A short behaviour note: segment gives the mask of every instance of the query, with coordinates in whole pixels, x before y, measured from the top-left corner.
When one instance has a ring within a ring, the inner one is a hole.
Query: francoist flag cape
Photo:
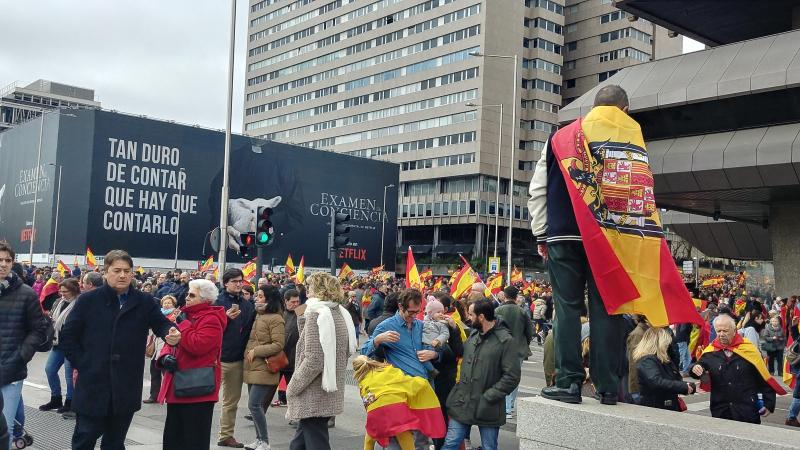
[[[597,106],[583,120],[579,119],[556,132],[552,139],[552,151],[565,180],[587,257],[599,292],[609,314],[643,314],[655,328],[678,323],[694,323],[702,326],[702,321],[681,278],[665,240],[654,197],[654,183],[640,126],[622,110],[614,106]]]

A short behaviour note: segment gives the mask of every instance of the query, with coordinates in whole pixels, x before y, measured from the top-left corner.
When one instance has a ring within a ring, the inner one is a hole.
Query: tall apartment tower
[[[615,8],[613,0],[566,0],[565,14],[566,22],[564,30],[563,105],[566,105],[610,77],[623,68],[657,59],[678,55],[682,53],[682,38],[664,28]]]
[[[544,142],[555,126],[561,101],[564,0],[250,0],[244,115],[245,134],[364,157],[385,159],[401,164],[400,186],[386,189],[399,189],[399,248],[411,245],[424,261],[426,253],[438,261],[456,260],[458,253],[478,258],[494,252],[495,212],[500,214],[498,255],[505,256],[509,215],[514,214],[514,264],[532,261],[534,250],[526,205],[527,187]],[[518,80],[513,80],[513,59],[488,56],[514,56],[518,55]],[[499,206],[496,201],[498,166],[501,174]],[[333,186],[337,177],[359,177],[357,173],[330,175]],[[514,189],[509,189],[510,168],[514,168]],[[500,118],[498,104],[504,104],[502,124]],[[511,98],[516,83],[517,99]],[[517,124],[511,119],[515,108]]]

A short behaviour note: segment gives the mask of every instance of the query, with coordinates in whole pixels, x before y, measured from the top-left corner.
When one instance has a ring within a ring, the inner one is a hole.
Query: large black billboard
[[[65,165],[60,223],[85,224],[83,233],[73,229],[67,238],[59,231],[58,253],[82,253],[88,245],[99,255],[113,248],[125,248],[135,256],[164,259],[173,259],[177,238],[179,259],[197,260],[212,253],[208,240],[210,231],[219,226],[224,140],[222,132],[103,111],[81,111],[71,120],[61,119],[57,159]],[[340,251],[338,265],[346,261],[355,269],[367,269],[380,264],[380,244],[384,186],[398,183],[398,165],[235,135],[231,144],[229,219],[228,233],[232,250],[228,253],[230,261],[243,261],[237,253],[239,234],[255,230],[255,211],[258,206],[272,206],[275,235],[274,244],[265,248],[266,259],[282,262],[290,252],[296,261],[303,255],[307,266],[328,266],[327,247],[331,210],[348,213],[352,216],[349,247]],[[397,205],[396,188],[387,191],[384,247],[387,269],[392,269],[395,258]],[[30,140],[28,124],[5,133],[22,133],[26,138],[8,139],[4,143]],[[15,228],[0,224],[0,234],[13,242]],[[4,151],[0,157],[0,164],[6,167],[6,155]],[[84,193],[76,200],[72,192]]]

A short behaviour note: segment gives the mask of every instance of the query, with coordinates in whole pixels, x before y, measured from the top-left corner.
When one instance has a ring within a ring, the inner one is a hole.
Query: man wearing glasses
[[[222,371],[222,410],[220,418],[220,429],[218,441],[218,446],[237,448],[242,448],[245,446],[236,440],[233,435],[235,427],[236,413],[241,395],[244,367],[243,363],[245,350],[255,318],[255,309],[253,303],[249,301],[245,301],[241,293],[243,285],[243,274],[240,269],[230,268],[223,273],[223,281],[224,289],[216,300],[215,305],[224,307],[228,320],[223,336],[221,355]]]
[[[380,350],[384,352],[386,361],[401,370],[407,375],[421,377],[428,380],[428,373],[422,363],[438,358],[437,352],[432,350],[424,350],[422,340],[422,321],[415,318],[421,312],[422,295],[420,291],[413,289],[408,289],[401,292],[398,300],[399,306],[398,313],[394,316],[381,322],[374,330],[371,337],[361,348],[361,353],[376,360],[376,351]],[[428,449],[428,438],[414,430],[415,448],[420,449]],[[393,438],[390,444],[389,449],[400,448]]]

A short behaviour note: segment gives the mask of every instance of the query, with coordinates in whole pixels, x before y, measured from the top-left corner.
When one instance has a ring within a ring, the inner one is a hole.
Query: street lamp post
[[[228,76],[228,83],[226,123],[224,151],[223,172],[223,181],[221,193],[220,240],[219,253],[218,257],[219,265],[219,272],[224,274],[226,262],[226,255],[228,244],[228,237],[227,233],[228,221],[229,177],[232,113],[234,71],[236,12],[236,4],[237,0],[231,0],[231,11],[229,53]]]
[[[60,206],[60,198],[62,179],[62,165],[57,165],[58,169],[58,181],[57,194],[56,211],[54,228],[53,249],[53,264],[56,260],[56,250],[57,240],[58,226]],[[47,165],[56,166],[54,163],[50,163]]]
[[[494,248],[493,256],[497,258],[499,226],[499,205],[500,195],[501,173],[502,141],[502,127],[504,115],[504,106],[502,103],[494,105],[483,105],[472,103],[467,103],[466,106],[471,107],[482,107],[486,108],[493,107],[499,107],[500,115],[500,123],[498,129],[498,145],[497,166],[496,195],[495,218],[495,225]],[[487,238],[487,244],[488,242],[488,236]]]
[[[509,219],[507,245],[507,270],[508,284],[511,284],[512,258],[512,241],[513,231],[514,209],[513,202],[515,165],[516,132],[518,125],[516,117],[516,113],[518,105],[517,98],[517,90],[518,80],[517,76],[518,66],[518,58],[517,54],[511,55],[496,55],[484,54],[477,52],[470,52],[470,56],[475,56],[488,58],[513,59],[513,73],[512,114],[511,156],[510,167],[510,172],[508,192],[509,198]],[[498,192],[500,187],[498,186]]]
[[[183,185],[179,183],[178,191],[177,212],[176,237],[174,259],[174,269],[177,269],[178,253],[180,230],[180,224],[182,203],[182,199]],[[180,167],[178,171],[183,172],[184,168]],[[186,180],[185,176],[183,179]]]
[[[386,197],[387,189],[395,187],[395,185],[393,184],[383,186],[384,188],[383,198],[382,217],[381,244],[380,259],[380,265],[382,266],[384,263],[384,243],[385,227],[385,223],[387,219],[386,208]]]

